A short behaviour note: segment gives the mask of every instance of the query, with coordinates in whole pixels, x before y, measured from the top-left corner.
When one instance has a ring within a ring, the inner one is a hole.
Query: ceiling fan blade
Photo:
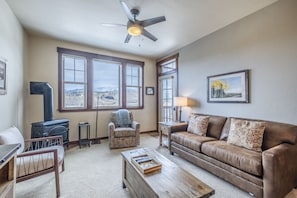
[[[108,23],[101,23],[102,26],[109,27],[126,27],[126,25],[122,24]]]
[[[135,22],[134,16],[132,14],[129,8],[126,3],[122,0],[120,0],[120,2],[129,20]]]
[[[159,16],[161,17],[157,17],[141,21],[140,24],[144,27],[155,24],[161,22],[166,21],[166,20],[165,16]]]
[[[143,35],[150,39],[154,41],[157,41],[157,38],[150,33],[144,29],[143,30],[142,35]]]
[[[125,39],[124,43],[128,43],[130,40],[132,36],[129,34],[128,33]]]

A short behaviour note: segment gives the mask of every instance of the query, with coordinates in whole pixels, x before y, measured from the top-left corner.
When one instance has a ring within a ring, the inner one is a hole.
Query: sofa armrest
[[[176,132],[187,131],[188,123],[184,122],[186,123],[179,125],[173,125],[168,127],[168,149],[170,154],[174,154],[171,151],[171,134]]]
[[[169,129],[168,133],[170,134],[171,133],[183,131],[187,131],[188,124],[186,123],[185,123],[181,125],[175,125],[168,127],[168,131]]]
[[[284,143],[277,146],[271,148],[267,150],[262,153],[263,171],[263,182],[264,190],[263,188],[264,197],[268,197],[281,198],[283,197],[295,187],[297,186],[297,145],[287,144],[289,143]]]

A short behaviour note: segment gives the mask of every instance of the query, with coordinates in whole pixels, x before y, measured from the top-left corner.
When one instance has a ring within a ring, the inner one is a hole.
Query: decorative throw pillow
[[[207,128],[208,128],[209,116],[191,115],[189,121],[189,123],[187,131],[198,135],[205,136],[206,136]]]
[[[0,145],[11,144],[21,144],[21,147],[17,150],[17,154],[19,154],[23,152],[24,148],[24,139],[22,135],[19,130],[15,127],[10,127],[4,131],[0,132]]]
[[[193,132],[194,130],[195,127],[196,129],[196,120],[195,120],[197,116],[198,115],[191,114],[189,118],[189,121],[187,131],[189,132]]]
[[[263,136],[265,128],[265,122],[253,121],[252,121],[237,119],[232,118],[231,121],[229,135],[227,141],[227,143],[233,144],[239,146],[252,150],[259,152],[263,151],[262,150],[261,148],[262,146]]]

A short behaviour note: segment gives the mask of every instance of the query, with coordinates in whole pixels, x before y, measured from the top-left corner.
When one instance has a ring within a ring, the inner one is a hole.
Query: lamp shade
[[[174,97],[173,103],[174,101],[174,106],[187,106],[188,104],[188,98],[186,97]]]

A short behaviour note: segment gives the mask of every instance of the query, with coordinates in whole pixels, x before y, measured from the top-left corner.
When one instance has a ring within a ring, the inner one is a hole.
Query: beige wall
[[[7,60],[7,95],[0,95],[0,131],[5,129],[13,125],[23,130],[23,107],[24,96],[23,98],[24,90],[23,86],[24,84],[24,73],[26,69],[26,52],[27,44],[26,34],[23,30],[20,24],[12,12],[7,4],[5,0],[0,0],[0,57]]]
[[[78,139],[77,124],[81,121],[88,121],[91,125],[91,138],[95,137],[95,119],[96,115],[95,111],[89,112],[62,113],[57,111],[58,107],[58,60],[57,47],[67,48],[77,50],[125,58],[137,60],[145,62],[144,71],[144,86],[151,86],[156,87],[156,70],[155,61],[150,59],[144,58],[137,56],[114,52],[98,49],[48,38],[33,36],[29,36],[29,64],[30,70],[27,85],[28,87],[30,81],[36,81],[49,82],[54,91],[54,119],[65,118],[70,119],[70,141],[74,141]],[[133,110],[134,119],[141,123],[141,131],[143,132],[156,130],[156,96],[148,96],[144,95],[144,109],[137,110]],[[28,90],[26,93],[26,107],[25,125],[28,132],[30,131],[32,121],[33,122],[38,122],[43,120],[43,100],[41,95],[30,95]],[[110,111],[100,111],[98,115],[99,119],[98,126],[98,133],[99,137],[107,137],[107,127],[110,116]]]
[[[187,113],[183,113],[185,120],[191,111],[221,115],[245,117],[265,119],[297,124],[297,26],[297,0],[281,0],[262,10],[201,39],[190,45],[180,50],[180,73],[179,77],[180,83],[180,94],[188,96],[193,99],[198,100],[200,104],[198,107],[187,108]],[[250,72],[250,104],[241,104],[207,103],[207,76],[237,71],[249,68]]]

